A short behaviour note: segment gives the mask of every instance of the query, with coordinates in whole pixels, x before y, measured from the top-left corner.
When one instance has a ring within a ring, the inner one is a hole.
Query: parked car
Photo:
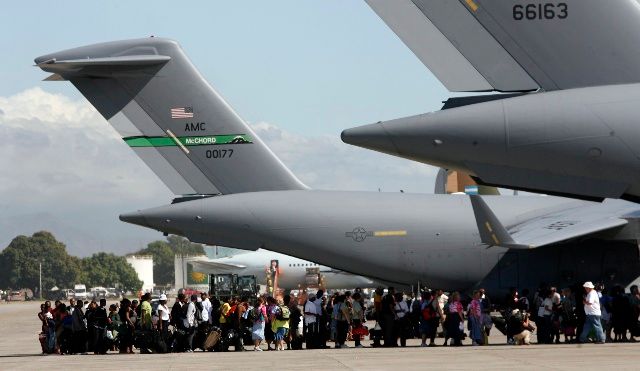
[[[33,298],[33,291],[30,289],[21,289],[19,290],[12,290],[7,293],[6,301],[25,301],[32,300]]]
[[[122,297],[122,292],[120,289],[114,288],[107,288],[107,298],[113,298],[118,299]]]
[[[91,290],[91,293],[92,299],[97,300],[104,298],[106,299],[108,296],[108,291],[104,288],[95,288]]]
[[[20,291],[10,291],[7,298],[7,301],[25,301],[25,296],[24,292]]]

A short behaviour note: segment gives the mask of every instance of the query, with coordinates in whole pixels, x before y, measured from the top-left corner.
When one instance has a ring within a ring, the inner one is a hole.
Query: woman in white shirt
[[[395,296],[396,301],[395,308],[395,314],[396,318],[395,322],[395,326],[396,333],[395,338],[400,338],[400,347],[406,347],[407,332],[408,322],[408,318],[409,308],[407,302],[403,298],[403,293],[396,293]]]
[[[157,307],[158,318],[157,327],[161,334],[162,338],[166,344],[168,337],[168,330],[170,315],[169,317],[170,312],[167,303],[167,298],[165,294],[162,294],[159,299],[159,303]]]

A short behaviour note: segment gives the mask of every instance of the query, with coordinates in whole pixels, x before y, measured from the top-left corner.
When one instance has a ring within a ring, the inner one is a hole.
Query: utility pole
[[[182,237],[180,237],[180,248],[181,264],[182,288],[186,290],[186,274],[185,257],[184,244],[183,246],[184,241]]]
[[[40,300],[44,299],[43,298],[42,289],[42,260],[39,260],[39,292]]]

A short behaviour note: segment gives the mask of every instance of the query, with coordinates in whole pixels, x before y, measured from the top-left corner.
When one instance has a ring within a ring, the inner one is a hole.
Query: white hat
[[[165,300],[166,302],[167,298],[166,294],[161,294],[159,298],[159,300]]]
[[[588,281],[584,283],[583,287],[586,288],[591,288],[591,289],[595,288],[594,284],[590,281]]]

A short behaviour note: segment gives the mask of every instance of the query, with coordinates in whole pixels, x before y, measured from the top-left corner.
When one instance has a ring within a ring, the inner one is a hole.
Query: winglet
[[[510,234],[498,219],[482,198],[480,195],[469,195],[481,239],[482,242],[490,247],[493,246],[498,246],[517,249],[528,249],[534,246],[525,245],[521,244],[514,240]]]

